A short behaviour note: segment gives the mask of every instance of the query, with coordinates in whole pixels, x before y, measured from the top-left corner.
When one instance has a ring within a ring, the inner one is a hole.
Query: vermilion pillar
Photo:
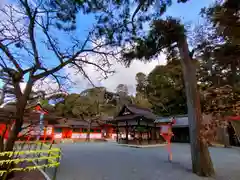
[[[108,126],[109,136],[111,139],[112,137],[113,131],[113,127],[112,126]]]

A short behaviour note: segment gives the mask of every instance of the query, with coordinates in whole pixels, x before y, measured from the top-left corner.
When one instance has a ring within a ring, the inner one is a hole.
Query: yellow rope
[[[41,153],[41,157],[27,158],[21,158],[21,157],[14,159],[4,160],[0,160],[0,165],[4,164],[15,163],[13,164],[18,164],[21,162],[26,162],[39,161],[46,160],[50,161],[50,164],[46,164],[33,166],[29,166],[22,168],[14,168],[7,170],[0,170],[0,176],[1,176],[5,173],[11,172],[14,171],[30,171],[41,168],[47,168],[58,167],[60,164],[60,162],[58,162],[61,156],[61,149],[59,148],[51,148],[51,146],[40,142],[31,142],[25,144],[36,144],[36,145],[40,144],[44,146],[45,147],[50,148],[46,150],[34,150],[16,151],[12,151],[0,152],[0,156],[5,156],[12,157],[15,155],[23,155],[36,154],[40,155]],[[48,155],[49,156],[44,155],[46,156],[42,155],[47,153]]]

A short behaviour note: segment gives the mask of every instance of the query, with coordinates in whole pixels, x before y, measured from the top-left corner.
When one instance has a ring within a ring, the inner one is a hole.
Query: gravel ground
[[[64,144],[60,145],[63,152],[63,156],[58,173],[57,180],[167,180],[182,180],[180,179],[189,180],[208,180],[211,178],[202,178],[197,176],[191,172],[190,149],[188,144],[173,144],[173,162],[169,163],[167,160],[167,155],[165,147],[147,148],[133,148],[120,146],[113,143],[78,143],[76,144]],[[239,169],[240,165],[240,151],[232,148],[211,148],[210,151],[217,175],[214,179],[221,180],[240,180],[240,173]]]
[[[45,179],[40,172],[36,170],[37,171],[33,171],[26,173],[28,172],[19,172],[15,174],[15,177],[10,179],[11,180],[45,180]]]
[[[14,178],[9,179],[11,180],[45,180],[44,176],[37,170],[33,170],[35,171],[25,172],[15,172]],[[22,165],[22,167],[25,166],[23,167],[28,166],[34,166],[30,163],[26,163]]]

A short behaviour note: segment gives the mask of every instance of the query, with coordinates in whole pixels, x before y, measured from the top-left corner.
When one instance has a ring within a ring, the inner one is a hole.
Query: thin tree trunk
[[[178,45],[179,50],[181,58],[181,64],[182,64],[185,83],[188,111],[189,126],[190,136],[191,150],[192,164],[192,171],[200,176],[212,176],[215,174],[213,166],[207,144],[204,138],[201,134],[201,128],[202,116],[201,112],[200,99],[197,87],[196,70],[195,64],[189,55],[189,50],[186,38],[184,37]]]
[[[90,142],[90,137],[91,125],[91,121],[89,121],[88,124],[87,134],[86,139],[87,142]]]

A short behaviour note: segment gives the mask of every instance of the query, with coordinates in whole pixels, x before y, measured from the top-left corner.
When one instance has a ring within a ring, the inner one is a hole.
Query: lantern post
[[[171,140],[174,135],[172,131],[172,125],[176,123],[176,121],[174,117],[168,122],[164,123],[165,124],[161,126],[161,135],[165,140],[167,144],[168,158],[169,161],[172,162],[172,155],[171,144]]]

